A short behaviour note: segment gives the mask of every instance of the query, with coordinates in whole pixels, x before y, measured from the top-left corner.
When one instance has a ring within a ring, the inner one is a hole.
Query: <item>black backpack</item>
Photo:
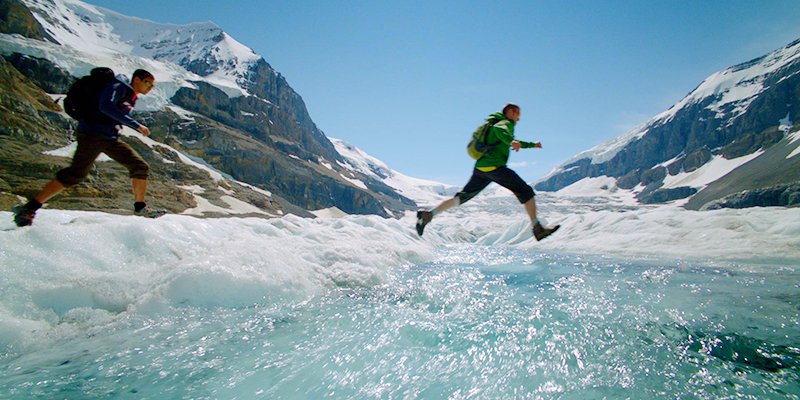
[[[96,119],[102,116],[99,110],[99,99],[100,91],[109,83],[113,80],[115,76],[112,69],[105,67],[97,67],[92,69],[89,75],[80,78],[74,83],[70,87],[64,100],[64,108],[66,113],[71,117],[77,120],[90,119]]]

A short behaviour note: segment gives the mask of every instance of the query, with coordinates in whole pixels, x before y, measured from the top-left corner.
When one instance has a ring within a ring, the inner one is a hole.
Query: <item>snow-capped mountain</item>
[[[458,187],[434,181],[411,177],[391,169],[382,161],[366,153],[362,150],[340,139],[330,138],[337,150],[345,159],[344,163],[339,162],[341,166],[349,170],[367,175],[383,182],[404,196],[409,198],[420,204],[433,204],[453,195],[458,191]]]
[[[164,24],[127,16],[112,11],[75,0],[42,1],[26,0],[24,2],[34,14],[45,30],[59,45],[102,58],[108,57],[105,61],[113,65],[116,57],[126,55],[159,61],[167,65],[153,65],[160,80],[203,80],[225,89],[232,95],[243,95],[248,93],[242,88],[248,85],[249,70],[262,58],[251,49],[238,42],[212,22],[195,23],[186,25]],[[176,72],[169,64],[180,66],[192,74],[172,75]],[[173,93],[166,93],[168,99]]]
[[[312,120],[302,99],[276,70],[251,49],[235,40],[212,22],[181,25],[159,23],[127,16],[75,0],[14,0],[15,8],[23,10],[7,18],[24,21],[32,28],[25,30],[9,30],[0,35],[0,53],[40,87],[64,87],[65,83],[51,84],[51,76],[69,80],[86,74],[95,66],[109,66],[117,72],[127,73],[143,67],[156,75],[157,87],[138,101],[136,111],[147,120],[156,140],[165,140],[177,150],[198,158],[231,177],[269,191],[302,209],[311,210],[336,207],[348,213],[373,213],[381,215],[396,215],[416,207],[413,202],[385,183],[383,178],[363,170],[346,168],[349,164]]]
[[[761,200],[750,200],[763,205],[797,204],[797,200],[789,200],[800,177],[800,160],[795,151],[800,143],[796,139],[800,124],[796,123],[800,108],[800,39],[766,55],[712,74],[684,98],[669,109],[623,135],[576,155],[542,179],[535,187],[540,190],[556,191],[585,178],[607,176],[615,178],[619,187],[634,190],[641,201],[653,203],[682,199],[691,208],[725,204],[724,197],[760,193]]]

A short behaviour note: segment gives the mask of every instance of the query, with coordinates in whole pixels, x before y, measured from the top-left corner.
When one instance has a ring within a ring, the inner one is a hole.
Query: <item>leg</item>
[[[538,222],[536,206],[534,197],[533,199],[532,197],[531,199],[524,203],[525,210],[526,210],[532,223],[534,223]]]
[[[453,207],[460,205],[460,202],[458,197],[457,196],[450,199],[444,201],[437,206],[432,212],[435,215],[439,214]]]
[[[132,178],[132,182],[134,197],[134,202],[144,202],[146,192],[147,180],[139,178]]]
[[[65,187],[73,186],[79,183],[87,176],[94,161],[103,150],[105,144],[103,139],[98,139],[89,135],[79,132],[77,135],[77,147],[72,159],[70,166],[57,172],[56,178],[50,181],[34,198],[37,201],[42,204],[49,200],[54,196],[61,192]]]
[[[532,188],[514,171],[506,167],[501,167],[493,171],[487,173],[489,179],[509,190],[513,192],[521,204],[523,204],[533,224],[537,223],[537,215],[535,201],[535,194]]]
[[[422,236],[425,227],[432,219],[436,215],[458,205],[465,203],[482,191],[492,181],[484,176],[484,173],[476,169],[468,182],[461,191],[456,194],[453,198],[446,200],[441,203],[432,211],[418,211],[416,229],[419,236]]]
[[[132,179],[132,188],[135,203],[144,203],[147,186],[147,178],[149,174],[149,165],[128,145],[120,141],[116,141],[113,145],[109,146],[105,151],[107,155],[127,168]]]
[[[76,185],[84,179],[88,174],[93,162],[103,149],[103,142],[81,132],[77,133],[77,147],[72,159],[70,166],[58,171],[55,178],[48,183],[41,191],[24,205],[16,206],[13,209],[15,216],[15,223],[19,226],[27,226],[32,224],[36,212],[47,201],[64,190],[65,187]]]
[[[38,203],[43,204],[56,195],[63,191],[65,187],[58,179],[52,179],[34,198]]]
[[[542,240],[553,233],[560,228],[560,224],[547,229],[541,225],[537,217],[537,210],[535,202],[535,194],[532,188],[512,170],[506,167],[502,167],[489,173],[489,177],[495,182],[512,191],[518,199],[523,205],[531,221],[533,228],[533,233],[537,241]]]

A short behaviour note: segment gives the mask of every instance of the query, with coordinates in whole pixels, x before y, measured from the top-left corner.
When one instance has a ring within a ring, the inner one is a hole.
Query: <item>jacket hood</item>
[[[496,112],[491,114],[487,117],[487,121],[494,121],[498,122],[508,118],[501,112]]]

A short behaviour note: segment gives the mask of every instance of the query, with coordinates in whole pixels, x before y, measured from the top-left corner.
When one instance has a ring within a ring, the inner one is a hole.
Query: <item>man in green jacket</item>
[[[534,198],[535,194],[532,188],[512,170],[506,167],[510,153],[510,149],[517,151],[522,148],[542,148],[541,143],[535,143],[516,140],[514,136],[514,128],[520,117],[521,112],[520,107],[514,104],[507,104],[501,112],[493,114],[488,119],[498,121],[490,128],[487,138],[488,144],[493,147],[476,162],[472,176],[466,186],[452,198],[445,201],[431,211],[418,210],[416,227],[418,235],[422,236],[425,226],[438,214],[468,201],[478,194],[493,181],[512,191],[526,210],[532,223],[534,237],[539,241],[549,236],[560,228],[560,224],[549,228],[543,227],[538,220]]]

